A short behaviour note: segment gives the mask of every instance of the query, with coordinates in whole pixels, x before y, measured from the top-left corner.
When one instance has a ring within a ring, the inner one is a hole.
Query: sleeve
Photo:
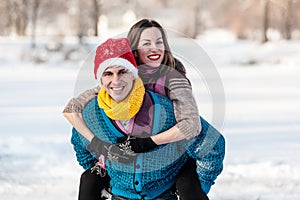
[[[169,79],[167,87],[168,93],[169,98],[172,100],[174,108],[174,112],[177,123],[176,125],[179,129],[186,139],[189,139],[196,136],[200,133],[201,127],[201,123],[199,117],[198,108],[196,102],[192,93],[192,88],[190,83],[186,77],[182,76],[174,76]]]
[[[73,146],[74,151],[75,149],[76,157],[78,162],[85,170],[90,168],[94,166],[94,164],[96,161],[95,157],[88,151],[85,144],[83,144],[87,142],[82,141],[85,139],[81,137],[75,128],[73,128],[72,131],[71,143]]]
[[[68,103],[66,107],[64,108],[63,113],[81,113],[83,109],[87,104],[90,101],[95,97],[100,89],[100,87],[98,86],[95,87],[87,90],[82,93],[77,97],[76,98],[72,98]]]

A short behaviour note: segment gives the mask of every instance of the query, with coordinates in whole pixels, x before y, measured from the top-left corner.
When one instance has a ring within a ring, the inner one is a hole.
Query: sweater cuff
[[[207,195],[210,190],[211,186],[210,184],[206,184],[202,182],[201,183],[201,187],[203,191],[204,191]]]
[[[186,139],[190,139],[195,137],[200,134],[201,130],[201,124],[196,122],[196,123],[192,121],[189,123],[177,123],[176,125],[177,127],[180,131],[185,137]]]
[[[64,108],[63,113],[81,113],[82,111],[82,107],[73,97],[68,103],[68,105]]]

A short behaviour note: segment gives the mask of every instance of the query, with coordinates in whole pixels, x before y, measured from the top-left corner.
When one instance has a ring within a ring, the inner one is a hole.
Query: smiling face
[[[134,78],[133,74],[123,67],[121,66],[111,66],[106,69],[103,73],[101,77],[101,81],[102,85],[111,98],[118,103],[122,101],[128,96],[132,89],[135,78]]]
[[[141,34],[137,50],[138,55],[140,62],[147,65],[155,68],[160,66],[161,63],[164,57],[164,53],[165,49],[162,35],[159,29],[155,27],[150,27],[152,28],[146,28]]]

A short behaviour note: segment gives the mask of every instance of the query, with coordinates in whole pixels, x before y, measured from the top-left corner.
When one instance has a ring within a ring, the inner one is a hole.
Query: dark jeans
[[[94,171],[91,174],[91,170],[89,169],[82,174],[80,179],[79,194],[78,200],[103,200],[107,198],[101,198],[101,193],[102,189],[107,188],[109,187],[109,183],[110,179],[109,176],[102,177],[96,174],[98,172]]]
[[[152,200],[178,200],[177,196],[171,189],[169,190],[168,190],[159,196]],[[129,199],[115,195],[113,195],[112,198],[112,200],[140,200],[138,199]]]
[[[208,196],[205,193],[202,189],[201,186],[196,169],[196,160],[189,157],[186,163],[183,167],[178,174],[176,178],[176,186],[178,194],[180,198],[180,200],[209,200]]]

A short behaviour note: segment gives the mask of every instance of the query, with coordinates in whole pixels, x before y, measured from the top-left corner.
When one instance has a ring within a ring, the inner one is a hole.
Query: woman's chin
[[[160,67],[160,63],[147,63],[147,66],[154,67],[152,68],[156,68]]]

